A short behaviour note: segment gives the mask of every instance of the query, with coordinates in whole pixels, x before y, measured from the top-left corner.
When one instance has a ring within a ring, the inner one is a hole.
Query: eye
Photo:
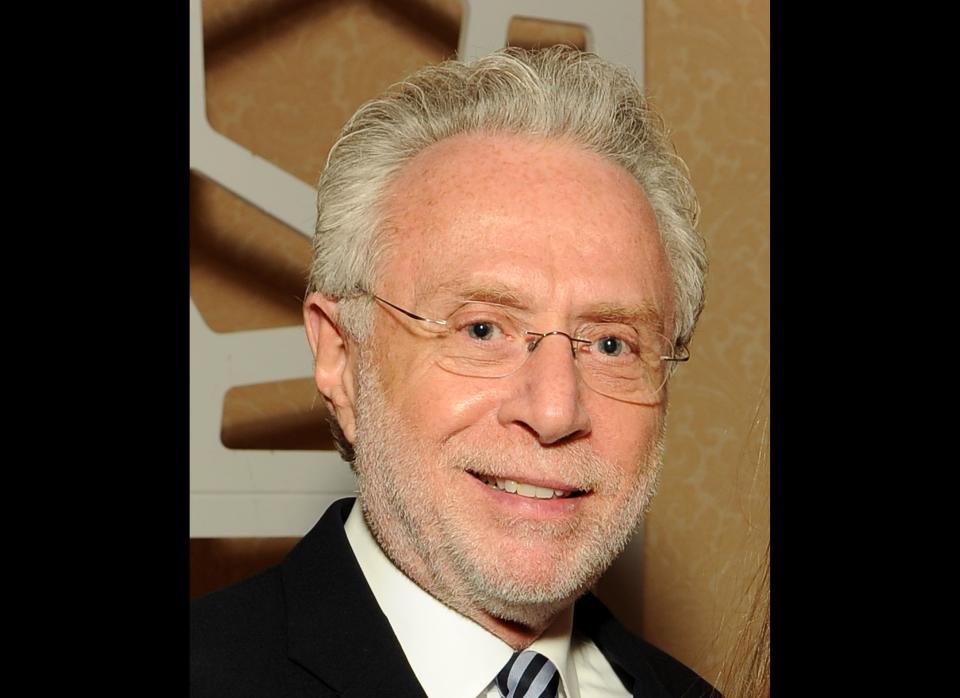
[[[483,321],[471,323],[465,326],[465,330],[470,337],[474,339],[483,341],[493,339],[497,337],[501,334],[500,330],[495,324],[488,322]]]
[[[629,351],[629,346],[623,339],[613,336],[606,336],[596,341],[595,344],[598,352],[607,356],[618,356]]]
[[[496,346],[501,348],[517,336],[516,321],[507,313],[498,307],[474,302],[467,302],[448,317],[448,324],[452,333],[451,339],[462,349],[468,344],[488,350]]]

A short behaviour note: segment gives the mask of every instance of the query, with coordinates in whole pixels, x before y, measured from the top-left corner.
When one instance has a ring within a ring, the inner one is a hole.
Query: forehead
[[[623,168],[568,142],[511,135],[459,135],[433,145],[408,162],[390,186],[385,207],[393,250],[381,280],[383,291],[408,300],[422,300],[441,290],[484,286],[511,289],[537,306],[547,303],[569,310],[578,303],[639,302],[656,306],[661,313],[669,313],[670,296],[666,262],[652,209],[641,187]]]

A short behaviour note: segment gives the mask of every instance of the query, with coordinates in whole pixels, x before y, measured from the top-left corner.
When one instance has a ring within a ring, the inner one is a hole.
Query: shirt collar
[[[385,555],[367,527],[358,500],[345,523],[346,536],[377,602],[391,625],[415,675],[430,698],[475,698],[482,693],[513,654],[511,647],[478,624],[447,607],[423,590],[399,570]],[[569,698],[579,698],[576,672],[570,651],[573,611],[571,606],[560,614],[541,636],[528,648],[540,652],[558,666],[565,695]]]

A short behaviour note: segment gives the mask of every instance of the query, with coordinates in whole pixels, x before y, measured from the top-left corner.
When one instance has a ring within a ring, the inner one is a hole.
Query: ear
[[[356,426],[355,421],[356,388],[352,352],[347,337],[337,324],[338,303],[335,299],[316,292],[308,295],[303,304],[304,322],[307,336],[314,358],[314,377],[317,388],[324,398],[328,410],[334,414],[346,439],[353,444]]]

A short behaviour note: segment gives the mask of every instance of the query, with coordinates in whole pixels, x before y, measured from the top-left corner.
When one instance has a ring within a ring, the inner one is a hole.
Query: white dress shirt
[[[500,698],[494,678],[515,652],[509,645],[473,621],[452,610],[424,591],[404,574],[389,560],[371,534],[364,520],[358,499],[345,524],[346,536],[377,602],[387,618],[415,675],[429,698]],[[572,635],[573,607],[558,616],[547,630],[528,648],[544,655],[558,668],[561,678],[558,696],[562,698],[629,698],[631,694],[625,690],[608,661],[590,639]]]

